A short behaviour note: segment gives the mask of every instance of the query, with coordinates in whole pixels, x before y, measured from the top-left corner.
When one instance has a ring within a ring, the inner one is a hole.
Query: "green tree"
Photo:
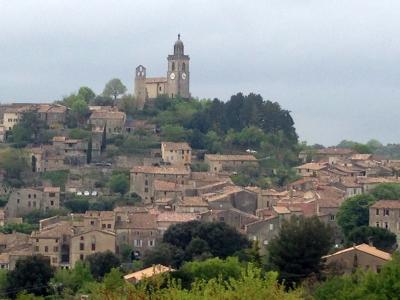
[[[83,86],[82,88],[81,86],[78,92],[78,96],[82,97],[87,104],[89,104],[96,96],[96,95],[89,87]]]
[[[245,236],[238,232],[232,227],[222,222],[213,222],[211,223],[195,221],[182,223],[173,225],[169,227],[163,236],[163,242],[171,245],[179,249],[183,252],[183,258],[188,261],[197,258],[207,258],[213,256],[223,258],[233,255],[237,251],[249,247],[250,243]],[[177,265],[181,264],[178,260]]]
[[[92,276],[96,279],[101,279],[106,273],[110,272],[112,268],[115,268],[120,266],[120,261],[118,257],[113,253],[110,251],[107,251],[103,252],[99,252],[89,255],[85,258],[85,263],[88,263]]]
[[[89,201],[86,199],[82,197],[77,196],[72,199],[68,199],[68,200],[64,202],[64,206],[68,209],[71,210],[72,213],[85,213],[89,208]]]
[[[372,189],[370,193],[379,200],[385,200],[383,199],[390,200],[395,200],[399,199],[400,202],[400,184],[396,183],[383,183],[385,184],[381,184],[377,185],[374,189]]]
[[[116,174],[112,175],[109,182],[109,186],[112,192],[117,193],[119,193],[123,195],[127,193],[129,189],[129,177],[124,174],[120,173],[121,174]]]
[[[158,264],[161,264],[166,266],[179,267],[183,260],[184,256],[184,251],[175,246],[167,243],[159,243],[150,251],[146,251],[143,256],[143,260],[144,266],[148,266],[147,267]]]
[[[198,261],[188,262],[183,265],[174,277],[182,280],[185,287],[190,288],[191,283],[199,279],[203,280],[208,281],[212,279],[222,278],[224,280],[228,280],[229,278],[233,278],[238,279],[243,271],[243,267],[239,261],[236,257],[229,257],[223,260],[219,258],[211,258],[204,261]]]
[[[83,124],[89,112],[88,104],[86,102],[82,97],[76,97],[75,101],[73,102],[71,106],[71,110],[73,114],[77,120],[79,124]]]
[[[5,234],[10,234],[14,232],[18,232],[26,234],[31,234],[33,230],[37,230],[38,228],[39,227],[32,224],[24,223],[16,224],[18,223],[9,223],[2,226],[0,228],[0,232],[1,232]]]
[[[165,141],[177,142],[186,140],[188,136],[188,132],[181,126],[177,125],[166,125],[161,127],[161,135]]]
[[[51,285],[57,287],[61,287],[61,294],[67,294],[74,295],[81,289],[85,286],[93,282],[95,280],[91,274],[89,267],[80,261],[78,261],[75,265],[73,269],[58,269],[51,281]]]
[[[376,200],[375,196],[364,194],[351,197],[345,200],[340,207],[337,216],[337,221],[343,232],[346,237],[354,229],[361,226],[368,226],[369,222],[369,206],[373,204]]]
[[[288,221],[284,221],[278,236],[271,240],[268,246],[269,254],[269,261],[273,268],[279,271],[281,279],[288,284],[297,283],[306,278],[311,274],[319,275],[321,268],[321,256],[327,254],[332,244],[332,232],[331,228],[320,221],[316,216],[308,218],[294,216]]]
[[[348,245],[365,243],[367,244],[372,243],[376,247],[380,249],[388,252],[392,252],[395,248],[397,241],[395,234],[383,228],[372,227],[366,226],[360,226],[362,227],[357,227],[348,233],[347,240]]]
[[[352,149],[356,151],[357,153],[364,154],[371,154],[372,152],[372,150],[368,145],[359,143],[355,143],[352,147]]]
[[[118,108],[129,116],[131,116],[135,114],[137,110],[135,99],[132,95],[123,95],[120,100],[118,104]]]
[[[0,157],[0,166],[5,172],[5,176],[4,181],[10,185],[16,187],[20,187],[22,184],[22,173],[28,170],[28,165],[25,151],[21,150],[12,149],[8,149],[1,152]]]
[[[113,97],[114,99],[115,102],[117,98],[117,97],[125,93],[127,89],[126,88],[123,84],[120,79],[114,78],[115,79],[111,79],[105,86],[103,93],[104,96]]]
[[[47,295],[49,292],[49,282],[54,274],[54,270],[50,265],[49,258],[39,255],[34,255],[17,261],[14,270],[10,271],[7,276],[8,286],[7,293],[13,297],[20,291],[25,290],[36,295]]]

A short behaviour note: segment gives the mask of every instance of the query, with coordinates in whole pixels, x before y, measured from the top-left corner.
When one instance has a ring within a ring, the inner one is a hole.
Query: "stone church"
[[[167,77],[146,77],[146,68],[142,65],[136,66],[134,89],[135,97],[139,107],[142,109],[147,99],[153,99],[161,95],[167,95],[172,98],[177,97],[186,98],[190,98],[189,83],[190,78],[189,71],[189,63],[190,59],[189,56],[184,54],[184,45],[178,33],[178,39],[174,45],[174,53],[167,57],[168,64]]]

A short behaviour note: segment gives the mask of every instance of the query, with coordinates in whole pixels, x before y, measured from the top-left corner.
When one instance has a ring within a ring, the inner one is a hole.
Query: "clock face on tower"
[[[187,76],[186,73],[182,73],[182,79],[185,80]]]
[[[170,79],[173,80],[175,79],[175,74],[173,73],[170,74]]]

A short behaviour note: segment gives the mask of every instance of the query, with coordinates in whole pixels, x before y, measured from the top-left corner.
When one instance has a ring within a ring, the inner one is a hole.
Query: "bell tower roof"
[[[184,45],[181,39],[180,38],[180,34],[178,34],[178,38],[174,45],[174,55],[184,55]]]

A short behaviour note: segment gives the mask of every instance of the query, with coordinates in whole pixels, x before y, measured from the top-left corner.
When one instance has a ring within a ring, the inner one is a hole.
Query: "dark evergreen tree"
[[[280,275],[280,279],[289,285],[297,283],[306,278],[311,274],[319,275],[321,268],[321,257],[327,254],[332,244],[332,232],[331,228],[322,223],[316,216],[308,218],[293,216],[289,221],[285,221],[278,236],[272,239],[268,247],[269,253],[269,261],[272,267],[278,271]]]

